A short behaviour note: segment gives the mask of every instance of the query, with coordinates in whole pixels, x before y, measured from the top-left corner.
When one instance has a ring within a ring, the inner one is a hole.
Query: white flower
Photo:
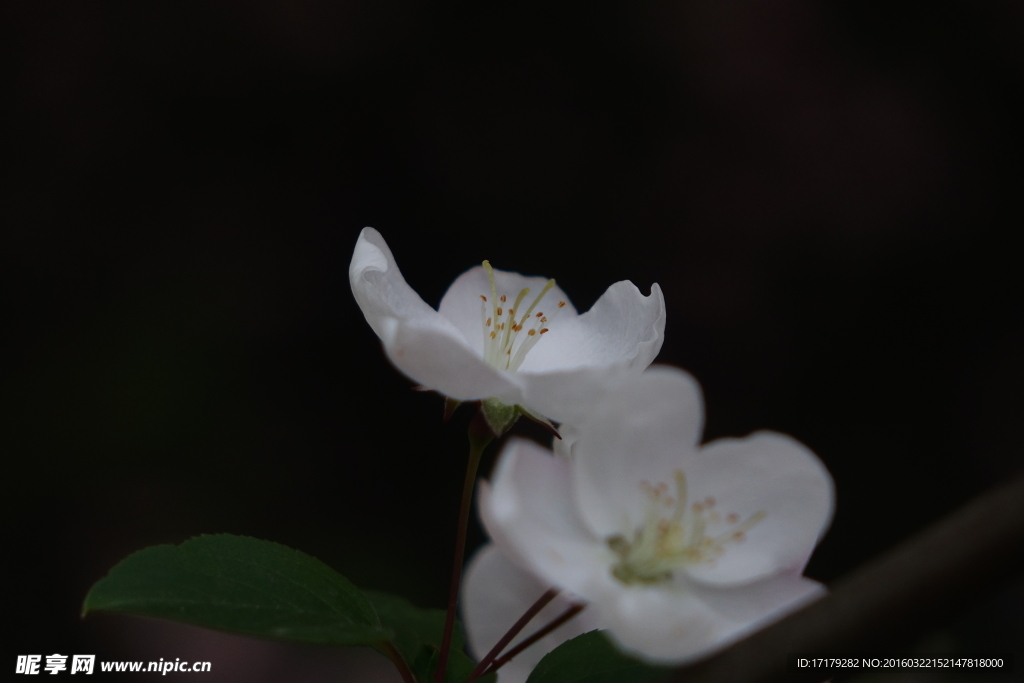
[[[682,663],[710,654],[817,597],[825,589],[800,575],[812,551],[830,521],[833,507],[833,482],[821,462],[803,445],[784,435],[762,431],[743,439],[723,439],[699,447],[703,415],[699,386],[688,374],[672,368],[653,368],[616,386],[578,427],[571,458],[558,458],[530,441],[512,440],[503,452],[491,485],[481,484],[480,510],[488,533],[511,559],[547,582],[584,597],[621,647],[655,662]]]
[[[502,404],[522,406],[549,418],[564,422],[582,417],[588,402],[601,394],[608,376],[617,372],[639,373],[650,364],[661,348],[665,323],[664,297],[656,283],[646,297],[628,280],[614,283],[586,314],[579,315],[554,280],[491,269],[489,264],[472,268],[455,279],[435,311],[405,282],[384,239],[375,229],[365,228],[357,240],[349,272],[353,293],[370,326],[382,340],[386,354],[401,372],[420,384],[457,400],[498,399]]]
[[[463,583],[461,605],[469,649],[476,660],[480,661],[530,607],[551,587],[508,560],[494,544],[488,544],[479,550],[468,565]],[[498,670],[498,683],[524,683],[533,669],[545,654],[567,640],[592,630],[602,628],[594,612],[583,611],[517,655]],[[504,650],[507,651],[561,615],[574,604],[574,596],[562,592],[537,614]]]

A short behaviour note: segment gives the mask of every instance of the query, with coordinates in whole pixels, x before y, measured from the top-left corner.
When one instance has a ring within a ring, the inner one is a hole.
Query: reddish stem
[[[382,643],[382,648],[387,656],[394,663],[400,674],[404,683],[416,683],[415,678],[401,654],[397,650],[391,642]]]
[[[524,650],[544,637],[571,619],[584,609],[586,605],[582,603],[577,603],[567,608],[564,612],[549,623],[522,641],[504,655],[494,660],[491,666],[483,673],[486,675],[496,671]],[[474,680],[472,675],[467,682]]]
[[[542,595],[499,640],[488,654],[481,660],[468,677],[467,682],[472,681],[480,676],[509,643],[558,593],[559,589],[551,588]]]
[[[483,451],[494,437],[481,410],[473,419],[469,427],[470,452],[464,482],[457,530],[455,550],[446,619],[437,668],[434,675],[434,683],[443,683],[448,660],[455,620],[464,556],[467,526],[470,512],[476,474]]]

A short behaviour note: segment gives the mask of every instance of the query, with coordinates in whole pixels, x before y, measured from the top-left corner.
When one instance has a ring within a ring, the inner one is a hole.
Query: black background
[[[691,370],[706,390],[708,439],[768,428],[791,434],[814,448],[835,475],[838,493],[836,522],[809,565],[809,576],[830,582],[1018,470],[1024,373],[1019,250],[1024,140],[1024,8],[1014,2],[637,2],[614,8],[586,3],[531,7],[492,3],[440,6],[394,1],[261,0],[178,2],[7,2],[0,9],[4,116],[0,216],[3,412],[5,616],[11,653],[94,652],[105,658],[209,656],[220,680],[337,680],[333,659],[294,673],[323,654],[119,617],[77,618],[87,588],[136,548],[224,531],[278,541],[319,557],[363,586],[396,591],[427,607],[444,605],[468,413],[443,426],[438,396],[419,392],[391,368],[350,294],[346,270],[359,229],[372,224],[386,237],[408,282],[435,306],[453,277],[487,257],[499,268],[555,277],[583,311],[615,280],[663,286],[668,310],[667,336],[659,361]],[[982,627],[1020,639],[1019,588],[942,632],[955,639]]]

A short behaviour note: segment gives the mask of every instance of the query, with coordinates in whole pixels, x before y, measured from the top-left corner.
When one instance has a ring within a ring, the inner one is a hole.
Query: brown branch
[[[788,653],[897,653],[945,621],[952,619],[973,601],[996,591],[1006,582],[1020,575],[1024,562],[1024,475],[983,495],[834,584],[830,595],[705,661],[676,671],[668,681],[679,683],[709,683],[713,681],[743,681],[747,683],[771,683],[777,681],[818,681],[830,676],[786,670]]]

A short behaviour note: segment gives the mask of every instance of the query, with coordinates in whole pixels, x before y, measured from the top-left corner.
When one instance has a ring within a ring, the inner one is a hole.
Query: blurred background
[[[440,397],[418,392],[390,366],[351,296],[346,270],[359,229],[371,224],[386,237],[408,282],[435,307],[452,278],[487,257],[499,268],[554,277],[583,311],[613,282],[661,283],[668,307],[667,339],[658,361],[685,367],[701,381],[707,398],[707,439],[768,428],[792,434],[818,452],[838,482],[838,515],[807,573],[828,583],[1018,471],[1024,375],[1020,256],[1012,241],[1024,220],[1021,161],[1024,145],[1024,8],[1016,2],[813,2],[809,0],[638,2],[612,9],[581,2],[532,9],[491,2],[442,7],[398,0],[268,0],[177,2],[6,2],[0,8],[4,103],[0,187],[2,339],[0,437],[4,474],[7,664],[18,654],[95,653],[101,659],[180,658],[213,662],[205,681],[352,680],[390,680],[389,664],[372,653],[326,651],[263,642],[127,617],[78,617],[87,588],[126,555],[143,547],[221,531],[278,541],[318,557],[362,586],[397,592],[425,607],[445,604],[469,410],[442,426]],[[928,637],[955,649],[1007,651],[1024,643],[1024,586],[1018,579]],[[485,541],[474,525],[471,547]]]

